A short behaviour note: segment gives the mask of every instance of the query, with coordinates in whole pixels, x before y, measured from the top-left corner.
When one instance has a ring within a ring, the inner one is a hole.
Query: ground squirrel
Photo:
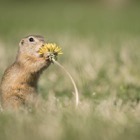
[[[17,56],[15,61],[11,66],[7,68],[3,75],[0,87],[1,93],[1,99],[2,107],[5,108],[12,108],[16,109],[23,105],[26,105],[26,102],[28,105],[28,101],[35,96],[36,96],[37,92],[37,86],[39,77],[43,70],[47,68],[50,64],[50,62],[46,54],[46,59],[40,55],[38,53],[39,48],[45,43],[44,39],[42,36],[36,35],[32,35],[24,38],[20,41]]]

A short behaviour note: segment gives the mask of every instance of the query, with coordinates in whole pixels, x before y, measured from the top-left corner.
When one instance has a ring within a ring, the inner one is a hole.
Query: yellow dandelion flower
[[[56,55],[63,54],[62,51],[63,50],[54,43],[48,43],[44,45],[39,49],[38,53],[41,54],[48,53]]]

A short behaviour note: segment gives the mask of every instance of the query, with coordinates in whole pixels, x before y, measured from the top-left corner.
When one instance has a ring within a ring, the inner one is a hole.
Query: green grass
[[[24,110],[20,112],[0,112],[0,140],[19,140],[27,139],[42,140],[46,139],[53,140],[76,140],[78,139],[83,140],[87,139],[96,140],[140,140],[140,85],[140,54],[139,56],[140,48],[140,29],[139,6],[126,7],[118,10],[95,5],[91,2],[55,2],[57,3],[47,2],[38,3],[33,1],[27,2],[16,2],[1,2],[0,7],[0,76],[1,78],[6,67],[13,62],[15,58],[19,40],[23,37],[30,34],[40,34],[44,36],[48,42],[55,42],[62,47],[64,54],[60,56],[58,61],[71,73],[77,84],[80,95],[80,102],[79,107],[75,110],[74,103],[74,98],[72,94],[73,88],[67,76],[58,66],[52,64],[42,75],[39,84],[39,91],[42,98],[39,98],[39,105],[28,110]]]

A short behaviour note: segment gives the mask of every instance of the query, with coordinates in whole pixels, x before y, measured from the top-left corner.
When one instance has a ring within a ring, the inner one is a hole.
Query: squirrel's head
[[[45,42],[43,37],[39,35],[31,35],[29,36],[28,36],[24,38],[20,41],[19,45],[20,49],[19,47],[19,53],[22,54],[34,56],[39,56],[38,53],[39,47],[40,49]]]

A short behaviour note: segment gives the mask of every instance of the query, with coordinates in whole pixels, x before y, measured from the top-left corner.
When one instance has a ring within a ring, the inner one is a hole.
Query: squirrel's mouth
[[[36,53],[38,53],[40,49],[44,47],[45,43],[43,43],[36,48]]]
[[[39,54],[39,50],[44,47],[45,43],[41,43],[43,44],[38,45],[38,47],[36,47],[36,56],[40,57],[41,56],[43,55]]]

